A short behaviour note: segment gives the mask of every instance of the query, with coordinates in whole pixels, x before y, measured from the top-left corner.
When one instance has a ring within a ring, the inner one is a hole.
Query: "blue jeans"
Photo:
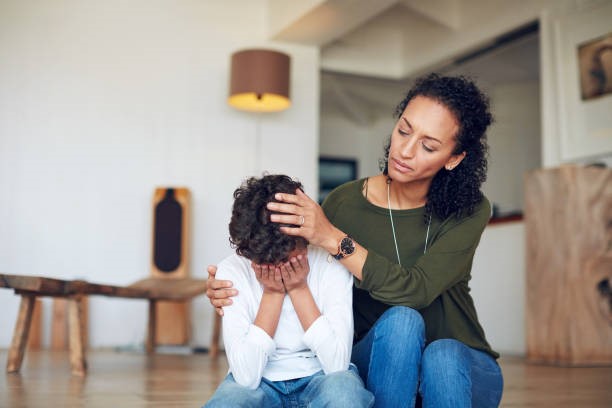
[[[425,324],[419,312],[399,305],[389,309],[381,316],[363,339],[353,346],[352,361],[357,367],[366,386],[375,396],[375,407],[387,408],[400,407],[414,407],[418,390],[424,408],[465,407],[489,408],[498,406],[501,399],[503,380],[501,370],[495,359],[486,353],[473,349],[454,339],[443,339],[434,341],[425,347]]]
[[[204,407],[209,408],[224,407],[282,408],[329,407],[349,408],[356,407],[372,407],[374,402],[373,394],[366,390],[358,374],[355,366],[351,364],[349,370],[337,372],[326,375],[321,370],[312,376],[283,381],[270,381],[264,378],[257,389],[252,390],[237,384],[230,373],[219,386],[212,397]]]

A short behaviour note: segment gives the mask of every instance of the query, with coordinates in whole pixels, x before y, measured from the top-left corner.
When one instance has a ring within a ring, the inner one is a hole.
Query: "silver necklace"
[[[393,237],[395,246],[398,263],[401,267],[401,262],[399,252],[394,225],[393,217],[392,215],[390,199],[390,187],[391,179],[387,177],[387,190],[388,206],[389,216],[391,224]],[[431,214],[429,217],[426,234],[423,253],[425,254],[427,249],[427,245],[430,228],[431,222]]]

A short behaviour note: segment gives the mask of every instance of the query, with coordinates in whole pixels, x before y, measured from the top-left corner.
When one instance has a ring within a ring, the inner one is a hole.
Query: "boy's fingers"
[[[285,266],[286,265],[282,265],[279,269],[279,273],[280,273],[283,280],[287,281],[289,280],[291,276],[290,273]]]
[[[288,275],[294,274],[296,272],[293,266],[290,262],[287,262],[283,264],[283,267]]]
[[[255,273],[257,279],[261,279],[262,277],[262,271],[260,266],[258,265],[253,265],[253,269]]]
[[[299,269],[303,267],[303,266],[296,257],[292,257],[290,260],[291,264],[293,268],[293,269],[297,271]]]
[[[262,279],[267,280],[269,279],[270,271],[268,265],[264,265],[261,267],[262,273]]]
[[[309,266],[308,262],[308,258],[306,256],[298,255],[298,262],[301,267],[307,269]]]

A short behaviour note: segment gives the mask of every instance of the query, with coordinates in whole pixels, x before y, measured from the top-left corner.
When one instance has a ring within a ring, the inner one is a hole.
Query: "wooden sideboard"
[[[566,365],[612,365],[612,294],[609,289],[612,282],[612,169],[592,167],[565,166],[558,168],[537,170],[527,174],[525,178],[525,210],[524,214],[526,239],[526,333],[527,357],[529,361]]]

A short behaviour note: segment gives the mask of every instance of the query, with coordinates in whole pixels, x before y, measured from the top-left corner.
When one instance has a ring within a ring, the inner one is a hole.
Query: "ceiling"
[[[432,71],[453,75],[470,75],[483,87],[504,83],[535,81],[539,80],[539,35],[536,21],[541,5],[550,0],[531,0],[520,7],[506,0],[304,0],[297,4],[284,0],[268,0],[271,39],[318,46],[320,50],[321,84],[321,104],[323,112],[338,112],[360,123],[367,123],[373,118],[392,113],[394,107],[391,103],[399,100],[416,76]]]
[[[298,6],[285,0],[268,0],[270,39],[318,46],[320,50],[320,65],[323,70],[358,75],[400,80],[417,73],[427,72],[453,62],[458,58],[488,46],[494,41],[515,30],[538,20],[543,6],[553,0],[531,0],[516,8],[516,3],[502,0],[302,0]]]
[[[355,75],[338,72],[323,70],[321,78],[321,110],[330,113],[342,114],[359,123],[365,124],[377,117],[393,114],[395,102],[400,100],[414,78],[393,79],[361,75]],[[539,36],[536,31],[501,45],[485,48],[465,60],[457,57],[458,62],[446,63],[431,69],[445,75],[463,75],[471,77],[485,89],[504,84],[539,81]]]

